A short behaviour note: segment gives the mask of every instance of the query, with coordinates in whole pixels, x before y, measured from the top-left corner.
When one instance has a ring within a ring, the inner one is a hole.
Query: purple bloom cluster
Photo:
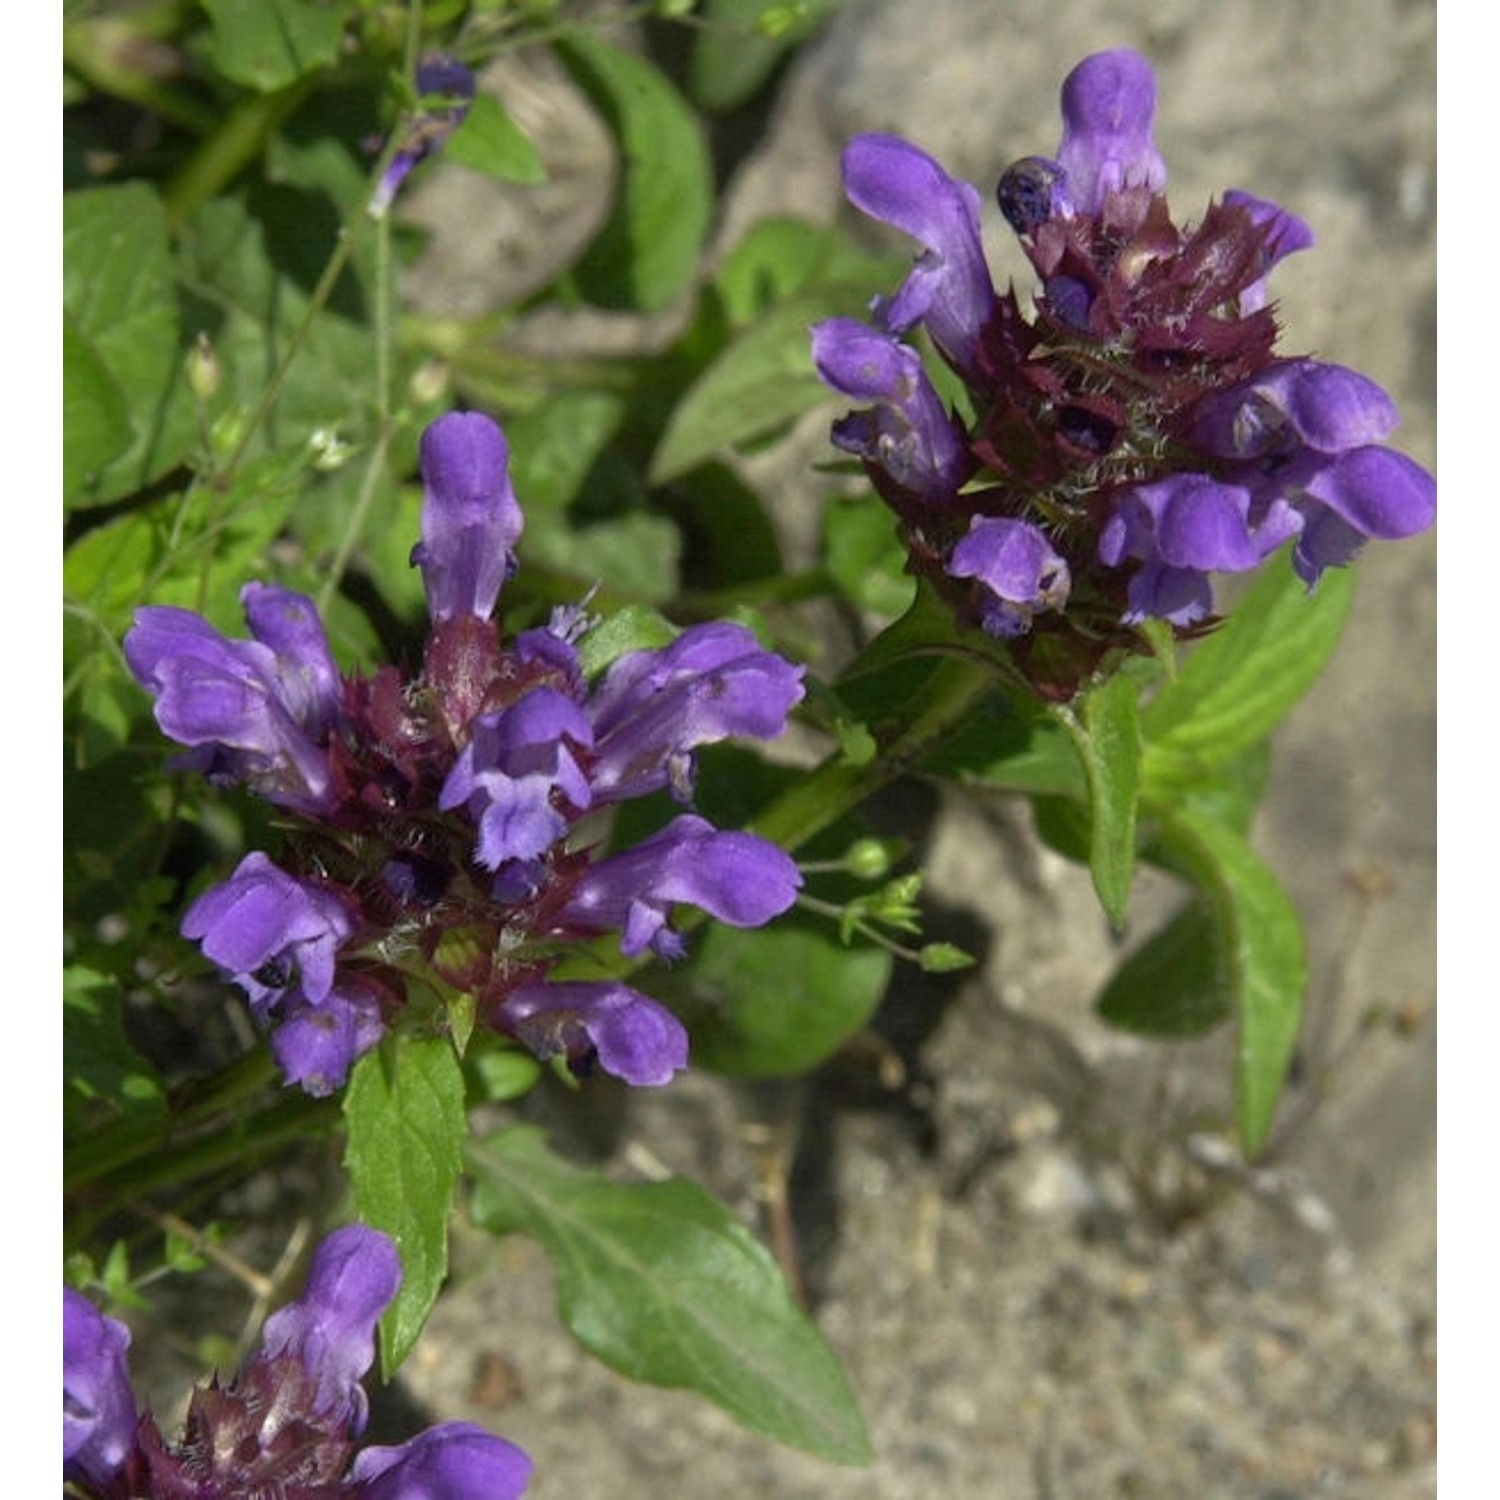
[[[464,63],[444,54],[433,54],[419,61],[416,71],[416,85],[420,96],[445,101],[413,115],[402,127],[399,147],[386,169],[372,197],[369,212],[374,218],[384,215],[410,172],[427,156],[439,149],[465,119],[476,90],[476,82],[472,72]]]
[[[1033,316],[995,290],[980,245],[980,195],[915,146],[891,135],[859,135],[844,152],[844,186],[854,206],[916,239],[923,251],[897,293],[873,302],[874,326],[839,317],[813,329],[813,361],[826,384],[865,405],[834,424],[833,443],[861,459],[877,491],[897,514],[913,567],[951,601],[962,620],[1008,640],[1041,693],[1064,698],[1110,648],[1141,649],[1133,625],[1155,616],[1186,632],[1212,624],[1211,573],[1248,571],[1288,541],[1297,573],[1311,588],[1325,568],[1349,562],[1367,539],[1413,536],[1435,519],[1435,482],[1423,468],[1382,444],[1399,422],[1393,402],[1372,380],[1339,365],[1279,356],[1266,276],[1279,260],[1313,242],[1306,224],[1273,203],[1231,190],[1193,227],[1174,224],[1163,193],[1167,172],[1151,135],[1157,90],[1150,63],[1129,49],[1088,56],[1062,85],[1063,136],[1055,158],[1024,157],[998,183],[998,203],[1042,281]],[[919,327],[967,388],[968,413],[948,409],[906,336]]]
[[[74,1289],[64,1286],[64,1482],[99,1500],[216,1500],[228,1496],[276,1495],[301,1500],[424,1500],[515,1500],[524,1494],[533,1465],[523,1451],[470,1423],[440,1423],[397,1447],[355,1447],[368,1419],[367,1399],[360,1382],[373,1360],[375,1326],[401,1283],[400,1259],[388,1236],[355,1224],[328,1235],[315,1254],[303,1295],[266,1319],[260,1346],[227,1386],[213,1378],[194,1390],[181,1439],[168,1443],[150,1412],[138,1413],[126,1366],[130,1332]]]
[[[420,444],[425,503],[413,563],[421,568],[431,621],[421,669],[409,677],[391,665],[366,678],[339,674],[312,601],[283,589],[252,583],[242,595],[253,640],[228,640],[195,613],[163,606],[140,609],[124,651],[166,734],[190,748],[181,762],[222,784],[244,784],[285,811],[289,832],[282,864],[257,851],[189,907],[181,928],[246,994],[287,1080],[316,1095],[332,1092],[398,1013],[409,981],[472,996],[479,1020],[545,1058],[560,1056],[580,1072],[594,1063],[636,1085],[662,1084],[687,1063],[687,1038],[680,1024],[653,1000],[620,982],[548,979],[571,944],[618,932],[623,955],[679,956],[683,940],[670,924],[673,906],[690,904],[733,926],[758,927],[794,903],[801,876],[785,851],[754,835],[721,831],[689,811],[631,849],[600,853],[601,812],[663,789],[680,803],[692,802],[698,748],[733,737],[774,738],[802,696],[801,669],[763,649],[748,628],[723,622],[691,626],[665,647],[627,651],[589,681],[577,649],[594,623],[576,607],[504,644],[492,611],[514,563],[523,518],[508,480],[508,448],[499,427],[481,414],[452,414],[432,424]]]

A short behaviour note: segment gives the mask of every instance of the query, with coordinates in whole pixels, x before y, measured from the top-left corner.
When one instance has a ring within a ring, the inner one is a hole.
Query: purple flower
[[[1353,370],[1309,359],[1277,361],[1256,376],[1204,399],[1194,411],[1193,436],[1199,447],[1223,462],[1226,472],[1254,492],[1261,507],[1269,510],[1278,501],[1289,503],[1302,518],[1302,533],[1293,554],[1293,566],[1311,587],[1325,568],[1350,562],[1366,539],[1396,539],[1424,532],[1436,519],[1436,485],[1431,475],[1403,455],[1378,445],[1399,425],[1399,414],[1389,396],[1373,381]]]
[[[1118,566],[1131,557],[1146,564],[1130,579],[1127,623],[1154,616],[1185,627],[1211,612],[1212,590],[1206,574],[1215,571],[1245,571],[1253,568],[1300,529],[1300,517],[1280,499],[1258,509],[1248,487],[1220,482],[1204,474],[1181,474],[1132,488],[1122,496],[1100,535],[1099,556],[1108,566]]]
[[[1131,49],[1119,49],[1092,54],[1077,65],[1063,82],[1061,96],[1064,129],[1056,160],[1064,175],[1066,201],[1064,212],[1088,215],[1099,213],[1106,195],[1140,186],[1154,193],[1163,189],[1168,174],[1151,134],[1156,102],[1155,76],[1147,59]]]
[[[501,430],[490,418],[478,413],[453,413],[438,419],[425,430],[420,444],[424,488],[420,541],[413,549],[411,562],[421,568],[430,616],[435,624],[467,615],[483,620],[492,614],[502,586],[515,568],[513,549],[523,527],[523,518],[508,477],[508,445]]]
[[[634,798],[668,786],[681,801],[690,796],[695,772],[692,750],[733,737],[771,738],[783,733],[790,710],[803,697],[802,669],[763,649],[749,628],[726,622],[690,626],[668,647],[628,652],[613,664],[587,706],[596,737],[590,782],[596,804]]]
[[[472,71],[464,64],[451,56],[435,53],[421,60],[416,69],[417,92],[424,97],[436,96],[446,102],[422,111],[403,123],[400,148],[392,158],[374,192],[369,207],[370,216],[378,218],[385,214],[402,184],[414,167],[444,144],[465,118],[476,92],[476,83]]]
[[[795,861],[776,845],[749,833],[719,831],[699,816],[678,816],[661,831],[629,849],[591,864],[581,875],[561,915],[564,923],[594,932],[621,930],[621,952],[633,957],[648,947],[661,958],[681,957],[683,941],[668,925],[669,908],[676,903],[696,905],[721,921],[737,927],[758,927],[789,909],[802,882]]]
[[[168,605],[140,608],[124,641],[125,657],[139,683],[155,696],[156,721],[169,737],[193,749],[180,763],[226,785],[245,782],[270,801],[298,811],[317,811],[330,797],[327,739],[339,719],[342,683],[314,603],[305,596],[270,585],[251,583],[240,594],[253,640],[229,640],[194,612]]]
[[[364,1500],[521,1500],[534,1465],[521,1449],[496,1438],[474,1423],[450,1422],[428,1429],[399,1447],[367,1447],[357,1455],[349,1475]]]
[[[851,319],[834,317],[813,328],[813,360],[822,379],[835,390],[854,399],[877,402],[876,406],[850,414],[834,425],[832,442],[887,473],[896,484],[936,506],[951,503],[976,466],[968,453],[961,432],[938,395],[916,351]]]
[[[516,987],[507,997],[500,1012],[501,1023],[539,1058],[562,1056],[577,1070],[585,1070],[595,1059],[605,1071],[635,1086],[661,1086],[688,1065],[688,1036],[678,1020],[655,1001],[620,982],[537,982]]]
[[[1307,359],[1275,361],[1253,377],[1205,397],[1194,410],[1192,436],[1198,446],[1218,459],[1237,461],[1289,458],[1305,448],[1330,455],[1383,440],[1400,424],[1395,403],[1373,380],[1345,367]]]
[[[1038,527],[1019,519],[975,517],[968,533],[952,550],[947,571],[956,578],[976,578],[984,589],[980,605],[981,622],[988,633],[1006,639],[1026,633],[1037,610],[1060,610],[1066,606],[1070,584],[1069,567]]]
[[[64,1477],[92,1487],[102,1487],[122,1466],[135,1443],[138,1418],[128,1376],[126,1353],[131,1339],[123,1324],[100,1313],[89,1300],[71,1287],[64,1286]]]
[[[317,1249],[302,1296],[267,1319],[260,1346],[226,1387],[216,1379],[194,1391],[181,1441],[168,1444],[149,1413],[138,1421],[124,1356],[130,1338],[123,1326],[99,1314],[79,1293],[64,1288],[64,1480],[83,1484],[106,1500],[151,1496],[190,1500],[261,1494],[412,1500],[438,1495],[457,1500],[514,1500],[523,1493],[532,1465],[523,1452],[467,1423],[440,1424],[398,1448],[373,1448],[354,1458],[354,1441],[365,1427],[369,1403],[360,1382],[373,1360],[376,1323],[400,1287],[401,1265],[390,1237],[360,1224],[331,1233]]]
[[[444,810],[466,805],[478,825],[477,859],[492,871],[507,861],[534,859],[563,837],[569,825],[564,806],[581,813],[591,805],[591,789],[575,752],[593,745],[594,730],[580,706],[554,689],[538,687],[505,710],[479,718],[471,725],[472,737],[455,764],[442,789],[439,804]]]
[[[328,890],[289,876],[258,850],[246,856],[229,880],[204,892],[184,914],[181,931],[246,992],[257,1020],[274,1027],[272,1045],[285,1077],[312,1095],[325,1095],[342,1084],[353,1061],[377,1042],[385,1029],[377,999],[359,980],[337,984],[337,953],[353,932],[353,923],[343,902]]]
[[[1292,554],[1293,567],[1311,589],[1325,568],[1350,563],[1368,539],[1397,539],[1425,532],[1436,519],[1436,485],[1433,476],[1403,453],[1374,445],[1357,448],[1333,457],[1296,461],[1274,478],[1275,487],[1303,517],[1303,528]]]
[[[264,1325],[259,1361],[293,1358],[310,1374],[315,1412],[356,1435],[364,1430],[369,1405],[360,1381],[374,1359],[374,1332],[378,1320],[400,1287],[402,1272],[395,1246],[385,1235],[355,1223],[335,1231],[324,1239],[315,1254],[301,1297],[271,1315]]]
[[[980,227],[981,196],[972,184],[950,177],[934,159],[909,142],[890,135],[866,134],[853,137],[843,155],[843,180],[848,200],[868,216],[899,229],[919,242],[925,249],[895,297],[877,303],[877,319],[884,330],[898,335],[923,322],[940,352],[963,374],[975,373],[980,334],[996,309],[997,301],[982,247]]]

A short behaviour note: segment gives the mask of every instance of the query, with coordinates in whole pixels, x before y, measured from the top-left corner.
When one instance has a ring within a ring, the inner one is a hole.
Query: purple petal
[[[549,849],[566,831],[568,821],[553,799],[556,794],[581,812],[591,804],[591,788],[570,745],[586,748],[592,744],[594,731],[581,707],[556,690],[539,686],[505,710],[480,717],[472,726],[472,737],[448,776],[440,795],[440,806],[447,809],[466,804],[480,826],[476,857],[488,868],[496,869],[507,860],[530,860]]]
[[[271,1047],[285,1082],[298,1086],[311,1097],[326,1097],[342,1087],[355,1060],[380,1042],[386,1028],[378,1001],[365,991],[354,988],[344,992],[333,992],[318,1004],[296,1004],[289,1006],[272,1034]]]
[[[1283,485],[1293,506],[1305,516],[1305,527],[1293,555],[1293,566],[1311,588],[1325,568],[1351,562],[1366,539],[1396,539],[1424,532],[1436,519],[1436,485],[1433,476],[1405,455],[1380,446],[1367,446],[1318,462],[1295,464],[1275,479]]]
[[[1112,566],[1128,555],[1149,559],[1154,557],[1171,567],[1204,570],[1243,571],[1254,567],[1292,533],[1297,521],[1283,510],[1277,511],[1268,528],[1251,529],[1252,494],[1243,486],[1217,481],[1206,475],[1189,473],[1132,488],[1118,501],[1116,515],[1101,535],[1100,557]]]
[[[963,373],[976,371],[978,339],[998,303],[983,252],[980,225],[981,196],[973,185],[953,178],[931,157],[907,141],[891,135],[865,134],[852,138],[843,155],[843,179],[847,197],[861,211],[908,234],[926,249],[893,299],[878,308],[884,329],[898,335],[922,321],[942,355]]]
[[[1071,584],[1068,566],[1037,526],[1017,519],[976,517],[967,534],[952,551],[946,569],[952,577],[975,577],[991,595],[981,606],[982,622],[989,633],[1008,638],[1028,630],[1035,610],[1064,608]]]
[[[260,851],[246,855],[229,880],[204,892],[185,913],[181,927],[184,936],[199,941],[206,956],[235,978],[256,1001],[262,1001],[297,982],[307,1001],[316,1004],[331,992],[337,948],[352,934],[353,925],[341,901],[329,892],[297,880],[281,871]],[[268,977],[264,972],[269,966],[278,972]]]
[[[363,1500],[521,1500],[534,1465],[523,1451],[472,1423],[450,1422],[433,1426],[398,1447],[368,1447],[356,1456],[349,1475]]]
[[[623,929],[622,952],[632,957],[649,945],[659,949],[671,905],[681,903],[695,905],[735,927],[757,927],[789,909],[802,882],[795,861],[776,845],[749,833],[721,832],[699,816],[683,815],[637,846],[592,864],[582,873],[562,915],[565,923],[598,932]]]
[[[500,1013],[507,1028],[540,1059],[564,1054],[575,1064],[585,1064],[594,1054],[604,1070],[636,1086],[660,1086],[687,1065],[688,1037],[680,1023],[658,1003],[623,984],[612,982],[562,982],[522,985],[508,996]]]
[[[101,1313],[85,1296],[64,1285],[63,1381],[65,1478],[71,1476],[103,1489],[124,1463],[135,1444],[138,1419],[125,1356],[131,1339],[127,1327]]]
[[[169,606],[149,606],[138,610],[123,649],[134,676],[155,697],[154,714],[165,735],[195,750],[192,764],[213,778],[232,784],[247,782],[266,799],[297,810],[316,811],[326,802],[330,783],[326,751],[320,743],[337,712],[340,686],[319,625],[312,657],[297,654],[310,640],[316,615],[310,600],[277,589],[263,595],[252,585],[246,601],[256,612],[258,624],[287,654],[262,641],[229,640],[194,612]]]
[[[269,1361],[286,1355],[296,1359],[317,1385],[316,1408],[356,1435],[364,1428],[368,1407],[360,1381],[374,1359],[374,1327],[401,1284],[401,1263],[394,1244],[387,1235],[357,1223],[332,1232],[317,1248],[302,1297],[272,1314],[265,1323],[260,1357]]]
[[[1404,454],[1378,446],[1366,446],[1340,455],[1337,459],[1322,466],[1302,487],[1306,495],[1324,504],[1367,538],[1394,539],[1418,534],[1428,529],[1436,519],[1436,485],[1433,476]]]
[[[1329,454],[1380,442],[1399,425],[1399,414],[1392,399],[1374,381],[1351,369],[1306,358],[1276,362],[1258,375],[1200,401],[1194,413],[1193,434],[1196,442],[1214,456],[1242,460],[1293,454],[1303,447]]]
[[[1147,618],[1159,618],[1178,626],[1185,627],[1207,617],[1213,609],[1212,583],[1204,572],[1195,569],[1171,567],[1153,560],[1141,568],[1131,579],[1128,591],[1128,608],[1122,618],[1126,624],[1137,624]]]
[[[508,477],[508,446],[499,426],[480,413],[450,413],[426,428],[420,445],[424,492],[420,540],[411,557],[422,570],[430,617],[437,622],[468,614],[486,620],[494,609],[502,585],[513,570],[513,548],[523,528],[523,518]]]
[[[1097,214],[1107,194],[1138,186],[1157,193],[1166,185],[1166,167],[1151,137],[1157,91],[1152,67],[1142,55],[1128,48],[1096,53],[1079,63],[1063,82],[1061,97],[1064,131],[1056,159],[1065,174],[1068,191],[1077,213]]]
[[[304,594],[252,581],[241,590],[241,600],[252,635],[273,653],[279,696],[295,720],[315,738],[323,737],[339,715],[343,689],[343,678],[332,656],[316,604]]]
[[[930,380],[916,351],[851,319],[835,318],[820,323],[813,328],[813,358],[820,377],[834,389],[857,400],[876,400],[876,408],[850,415],[834,426],[833,443],[884,470],[896,483],[931,502],[950,502],[975,468],[961,435]]]
[[[789,710],[803,697],[802,669],[763,649],[750,629],[723,621],[689,627],[668,647],[627,653],[612,665],[588,706],[595,730],[595,759],[590,777],[595,801],[619,801],[669,786],[681,797],[687,796],[693,777],[692,750],[733,737],[773,738],[784,731]]]
[[[1225,205],[1244,207],[1261,233],[1262,252],[1261,277],[1240,293],[1238,301],[1240,315],[1248,315],[1265,306],[1268,300],[1267,277],[1270,270],[1286,256],[1312,246],[1315,239],[1310,227],[1299,217],[1269,200],[1261,199],[1240,190],[1229,190],[1222,196]]]

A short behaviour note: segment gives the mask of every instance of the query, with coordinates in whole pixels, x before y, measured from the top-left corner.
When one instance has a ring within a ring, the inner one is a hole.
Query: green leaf
[[[337,59],[345,18],[345,6],[325,0],[201,0],[212,21],[215,64],[226,78],[262,92],[280,90],[315,69],[331,66]]]
[[[466,1124],[462,1070],[447,1037],[419,1038],[392,1036],[356,1063],[342,1104],[349,1131],[344,1163],[350,1174],[360,1219],[392,1236],[401,1257],[403,1276],[400,1291],[381,1321],[382,1366],[387,1378],[399,1367],[416,1340],[447,1273],[449,1216],[459,1171]]]
[[[1338,642],[1354,593],[1354,569],[1329,569],[1312,596],[1282,558],[1262,571],[1220,629],[1192,649],[1174,680],[1163,686],[1141,717],[1145,741],[1145,774],[1148,787],[1168,789],[1193,781],[1248,749],[1269,734],[1317,679]]]
[[[182,372],[178,317],[164,207],[153,190],[141,182],[69,193],[63,203],[65,411],[65,503],[104,504],[151,482],[181,460],[194,438],[193,408]]]
[[[679,631],[665,617],[647,606],[628,606],[607,616],[584,636],[579,645],[580,664],[585,677],[593,679],[621,656],[630,651],[661,648],[676,639]]]
[[[826,924],[794,913],[765,928],[745,930],[714,923],[702,933],[689,960],[653,978],[652,990],[682,1018],[691,1036],[694,1065],[738,1077],[787,1077],[803,1074],[828,1058],[868,1023],[888,986],[893,960],[886,950],[871,946],[844,947]]]
[[[102,357],[65,313],[63,343],[64,501],[97,485],[99,476],[124,449],[134,436],[125,396]]]
[[[564,1163],[547,1150],[539,1130],[522,1126],[473,1144],[468,1155],[475,1185],[470,1208],[475,1221],[494,1234],[525,1232],[540,1243],[557,1266],[560,1315],[586,1349],[626,1377],[661,1386],[694,1390],[716,1403],[750,1429],[837,1463],[866,1464],[872,1456],[860,1413],[836,1356],[792,1299],[773,1258],[732,1213],[700,1188],[686,1180],[618,1185]]]
[[[707,146],[698,118],[665,76],[646,59],[623,51],[597,37],[576,34],[558,48],[563,59],[615,130],[624,157],[615,206],[603,230],[573,269],[573,278],[583,297],[604,307],[660,311],[686,292],[693,281],[713,208],[713,177]]]
[[[1135,862],[1137,807],[1140,793],[1142,749],[1139,716],[1139,687],[1129,675],[1118,672],[1102,684],[1089,689],[1082,698],[1081,715],[1070,710],[1059,710],[1059,716],[1072,738],[1087,782],[1091,827],[1089,863],[1095,889],[1107,915],[1117,928],[1123,924]]]
[[[1095,1003],[1100,1017],[1119,1029],[1150,1037],[1178,1039],[1202,1036],[1229,1019],[1233,1013],[1224,943],[1211,902],[1197,897],[1124,961],[1108,982]]]
[[[1177,852],[1213,905],[1216,924],[1222,937],[1229,993],[1239,1021],[1235,1066],[1236,1112],[1243,1151],[1251,1159],[1265,1146],[1299,1029],[1307,978],[1304,938],[1297,912],[1277,878],[1237,831],[1186,803],[1162,814],[1161,837]]]
[[[867,496],[846,500],[832,500],[824,506],[824,550],[827,569],[844,596],[858,608],[892,618],[909,610],[915,596],[916,581],[906,570],[906,550],[899,539],[893,518],[885,506]]]
[[[711,458],[775,431],[826,399],[829,392],[814,369],[810,356],[809,325],[831,312],[828,292],[819,290],[782,302],[737,336],[705,369],[674,409],[652,458],[649,477],[657,485],[678,477]]]
[[[131,1046],[123,1029],[123,1000],[116,980],[84,966],[66,966],[63,973],[65,1089],[64,1102],[65,1134],[75,1137],[90,1120],[97,1126],[99,1107],[107,1104],[106,1119],[111,1113],[138,1125],[161,1117],[165,1110],[165,1092],[152,1067]]]
[[[547,180],[547,173],[532,141],[508,115],[498,99],[487,93],[479,93],[474,99],[463,121],[443,148],[443,160],[474,169],[503,180],[525,184],[537,184]]]

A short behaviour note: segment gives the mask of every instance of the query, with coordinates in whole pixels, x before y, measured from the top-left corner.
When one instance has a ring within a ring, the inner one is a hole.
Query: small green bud
[[[940,973],[957,971],[975,965],[974,957],[953,945],[945,943],[930,943],[920,949],[918,956],[921,969],[928,973]]]
[[[209,431],[209,441],[212,451],[216,457],[226,458],[236,452],[246,432],[249,418],[246,409],[235,405],[214,419]]]
[[[858,840],[849,848],[844,857],[844,864],[847,871],[858,879],[872,881],[884,878],[889,872],[892,866],[905,852],[904,842],[900,840],[883,840],[871,837]]]
[[[222,372],[213,345],[206,332],[200,331],[186,358],[186,374],[190,390],[200,403],[208,402],[220,389]]]
[[[423,362],[413,373],[408,384],[408,396],[413,405],[420,408],[434,405],[444,398],[449,388],[449,368],[443,360],[431,359]]]

